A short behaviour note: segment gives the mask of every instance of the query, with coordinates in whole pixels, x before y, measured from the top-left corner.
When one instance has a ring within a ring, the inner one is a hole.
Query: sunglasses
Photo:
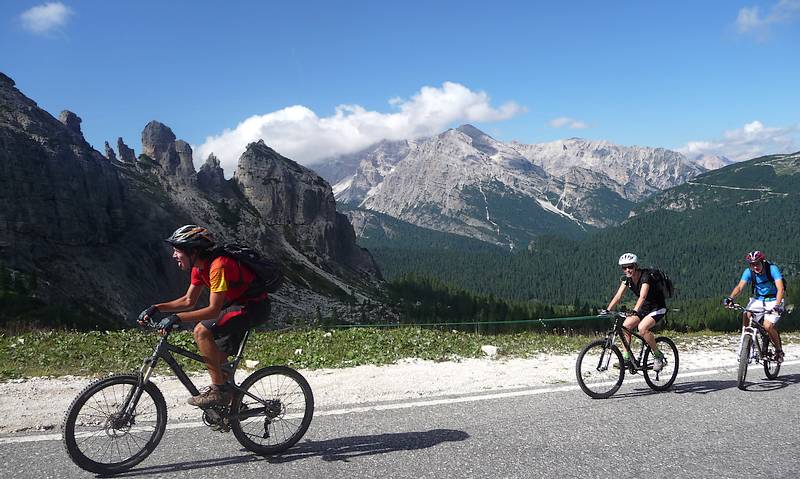
[[[631,264],[627,265],[622,265],[621,267],[623,271],[629,269],[635,269],[635,265]]]

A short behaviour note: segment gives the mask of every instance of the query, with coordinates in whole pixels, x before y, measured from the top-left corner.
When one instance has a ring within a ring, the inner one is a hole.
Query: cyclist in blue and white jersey
[[[768,263],[763,252],[756,250],[747,254],[745,258],[749,266],[743,273],[739,282],[723,301],[726,306],[732,305],[736,296],[741,293],[747,284],[751,283],[751,297],[746,307],[747,311],[765,312],[763,325],[776,349],[776,361],[782,362],[784,355],[780,335],[776,326],[784,310],[784,298],[785,290],[783,278],[779,269],[776,265]],[[743,327],[748,326],[752,313],[746,312],[743,316]]]

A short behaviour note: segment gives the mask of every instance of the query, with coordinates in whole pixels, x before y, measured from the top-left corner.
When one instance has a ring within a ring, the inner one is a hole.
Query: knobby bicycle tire
[[[134,410],[134,416],[128,421],[118,420],[118,413],[124,410],[139,380],[136,374],[117,374],[96,381],[86,387],[73,401],[67,411],[62,426],[64,447],[75,464],[85,470],[99,474],[116,474],[127,470],[144,460],[155,448],[162,438],[167,423],[167,406],[162,394],[153,383],[146,383]]]
[[[765,374],[768,379],[773,380],[777,378],[780,372],[781,364],[775,360],[775,348],[768,336],[761,336],[761,341],[763,341],[763,346],[762,350],[764,351],[763,364]]]
[[[301,439],[307,430],[313,417],[314,401],[312,390],[305,378],[298,372],[286,366],[269,366],[256,371],[246,378],[240,387],[243,392],[238,392],[233,401],[230,425],[235,437],[245,448],[258,454],[275,454],[285,451]]]
[[[737,387],[744,391],[748,365],[751,353],[752,343],[752,337],[748,334],[743,336],[739,358],[739,364],[737,376]]]
[[[644,379],[650,388],[656,391],[664,391],[670,388],[676,379],[679,367],[679,356],[678,351],[674,343],[670,338],[661,336],[655,338],[658,349],[664,356],[665,362],[664,368],[658,372],[652,369],[651,361],[652,349],[648,346],[645,350],[642,361]]]
[[[586,394],[595,399],[605,399],[614,394],[620,387],[624,379],[625,371],[621,351],[615,346],[608,347],[607,339],[598,339],[585,346],[579,354],[576,363],[576,375],[579,386]],[[615,363],[618,369],[614,368]]]

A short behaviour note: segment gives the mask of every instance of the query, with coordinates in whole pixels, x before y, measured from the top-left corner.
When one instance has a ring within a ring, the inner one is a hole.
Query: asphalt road
[[[652,393],[638,376],[628,376],[621,390],[608,400],[591,400],[576,387],[568,385],[391,403],[353,406],[317,412],[309,431],[300,443],[280,457],[260,457],[243,450],[232,435],[171,423],[158,449],[141,464],[119,477],[354,478],[410,478],[607,477],[612,478],[739,477],[748,476],[785,478],[800,476],[800,401],[800,361],[785,364],[778,380],[766,381],[761,369],[750,370],[748,391],[737,390],[733,369],[680,374],[671,392]],[[56,433],[0,437],[0,478],[92,477],[70,462]]]

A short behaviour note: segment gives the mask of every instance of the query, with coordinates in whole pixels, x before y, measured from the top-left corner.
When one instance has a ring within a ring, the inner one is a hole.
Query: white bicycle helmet
[[[625,253],[619,258],[618,263],[619,265],[638,264],[638,256],[632,253]]]

